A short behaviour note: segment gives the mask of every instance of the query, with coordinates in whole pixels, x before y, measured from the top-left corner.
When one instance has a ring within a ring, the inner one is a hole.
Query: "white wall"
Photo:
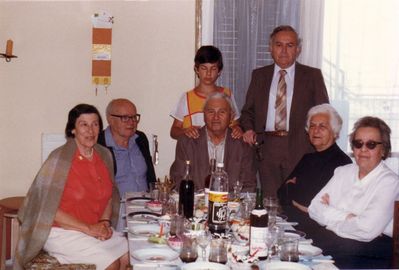
[[[129,98],[135,103],[143,118],[138,127],[147,133],[151,140],[151,134],[159,134],[160,164],[155,168],[159,177],[167,174],[174,157],[175,141],[169,137],[169,130],[172,120],[168,115],[181,93],[193,87],[194,81],[193,65],[195,32],[195,0],[177,1],[150,0],[125,2],[118,1],[98,2],[0,2],[0,52],[4,52],[6,40],[10,38],[14,40],[14,52],[19,57],[8,63],[0,58],[0,144],[2,148],[0,155],[0,198],[25,194],[41,164],[41,133],[62,133],[65,127],[68,111],[77,104],[82,102],[95,105],[101,111],[103,116],[106,105],[111,99],[119,97]],[[106,10],[114,16],[112,53],[112,84],[107,95],[102,89],[95,97],[94,88],[91,84],[91,14],[101,10]]]

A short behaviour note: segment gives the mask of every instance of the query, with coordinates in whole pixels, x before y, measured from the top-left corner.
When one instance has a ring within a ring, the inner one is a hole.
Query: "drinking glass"
[[[159,198],[159,187],[158,182],[151,182],[149,186],[150,186],[150,191],[151,199],[155,201],[157,201]]]
[[[239,180],[237,180],[233,182],[233,190],[232,201],[240,201],[241,193],[243,186],[242,182]]]
[[[268,262],[272,261],[271,260],[272,254],[272,248],[275,244],[277,240],[277,231],[275,227],[269,227],[265,236],[265,241],[268,251]]]
[[[180,258],[183,262],[188,263],[196,261],[198,256],[197,249],[197,245],[195,240],[192,236],[188,234],[185,234],[182,236],[183,240],[183,246],[180,252]]]
[[[267,210],[268,214],[269,221],[268,226],[271,227],[275,226],[276,222],[277,212],[279,204],[278,205],[278,200],[276,197],[270,196],[266,196],[268,197],[265,197],[263,202],[264,204],[265,209]]]
[[[281,247],[280,258],[281,261],[296,262],[300,261],[299,260],[299,256],[298,245],[299,239],[297,238],[290,237],[284,239]]]
[[[201,247],[202,251],[202,260],[205,261],[206,261],[206,248],[210,242],[212,237],[210,232],[207,230],[203,230],[205,231],[202,231],[198,234],[196,239],[199,246]]]
[[[218,238],[220,239],[212,239],[210,245],[210,250],[209,261],[212,262],[224,264],[228,263],[227,262],[227,250],[226,243],[224,239]]]

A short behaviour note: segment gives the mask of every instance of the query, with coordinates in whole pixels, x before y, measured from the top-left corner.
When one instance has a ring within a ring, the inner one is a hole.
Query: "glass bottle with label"
[[[205,179],[204,187],[205,199],[205,206],[208,207],[209,201],[209,190],[211,177],[214,173],[216,169],[216,160],[215,158],[211,158],[210,161],[210,168],[209,173]]]
[[[212,174],[210,182],[209,195],[208,218],[208,222],[209,230],[213,233],[225,233],[227,225],[227,215],[228,207],[227,209],[228,199],[228,192],[229,188],[228,177],[227,173],[223,169],[223,163],[218,163],[216,169],[215,173]]]
[[[267,254],[268,250],[265,240],[267,232],[268,220],[268,215],[266,210],[263,205],[263,198],[261,189],[257,187],[256,194],[256,204],[255,208],[251,211],[250,218],[250,238],[249,242],[250,250],[250,255],[258,257],[259,260],[264,260],[267,258]]]
[[[190,162],[188,159],[186,162],[185,175],[183,179],[181,180],[179,188],[179,213],[180,215],[184,215],[184,217],[188,219],[193,217],[194,203],[194,183],[191,176],[190,171]]]

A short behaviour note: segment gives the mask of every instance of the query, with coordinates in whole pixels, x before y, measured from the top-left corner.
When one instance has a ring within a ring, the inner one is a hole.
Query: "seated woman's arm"
[[[96,238],[103,240],[109,239],[112,235],[112,230],[109,222],[100,221],[95,224],[87,224],[59,209],[58,209],[55,216],[55,221],[58,225],[64,229],[71,230],[76,230]],[[106,212],[110,212],[109,208],[110,204],[108,204],[105,212],[104,210],[103,220],[110,220],[110,215],[106,214]]]
[[[338,236],[363,241],[370,241],[382,233],[392,217],[393,213],[393,204],[399,193],[399,181],[393,177],[385,177],[379,178],[377,184],[369,188],[360,200],[362,204],[356,205],[356,200],[354,200],[354,205],[349,209],[343,209],[336,206],[341,196],[353,195],[353,193],[345,194],[343,190],[347,189],[348,175],[335,175],[330,181],[316,196],[309,207],[309,214],[312,219],[316,220],[319,224],[324,225],[330,230],[335,232]],[[367,201],[363,202],[364,197]]]

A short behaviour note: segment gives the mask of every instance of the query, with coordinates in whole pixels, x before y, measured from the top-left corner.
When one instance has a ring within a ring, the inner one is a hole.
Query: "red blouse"
[[[60,204],[59,209],[76,218],[88,224],[96,224],[101,217],[112,195],[112,182],[107,167],[98,154],[94,150],[92,162],[80,155],[79,151],[77,150],[73,158],[72,163],[64,189]]]

